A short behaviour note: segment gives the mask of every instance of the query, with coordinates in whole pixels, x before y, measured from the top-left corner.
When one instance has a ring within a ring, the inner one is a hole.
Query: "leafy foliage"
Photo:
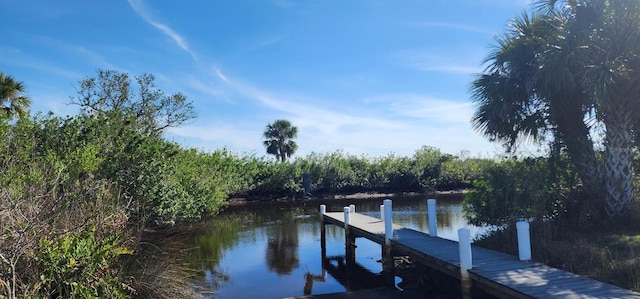
[[[101,115],[117,113],[122,117],[130,121],[131,126],[147,135],[160,135],[166,128],[179,126],[196,117],[192,102],[188,101],[185,95],[179,93],[167,95],[155,86],[155,77],[150,74],[144,74],[134,78],[138,88],[134,87],[128,74],[110,70],[98,70],[96,77],[88,77],[80,81],[78,95],[71,98],[71,103],[80,106],[85,115]]]
[[[141,228],[148,225],[166,225],[214,214],[224,205],[231,185],[220,183],[232,175],[218,172],[218,167],[205,173],[191,156],[216,163],[216,159],[184,150],[175,144],[162,139],[159,134],[167,125],[176,125],[189,118],[190,105],[176,97],[166,97],[153,86],[152,77],[140,77],[142,99],[132,99],[126,75],[114,73],[100,73],[102,77],[81,91],[88,91],[85,104],[95,104],[78,115],[64,118],[38,114],[31,119],[23,118],[13,122],[10,115],[0,116],[0,212],[0,267],[0,297],[58,297],[71,298],[126,297],[145,287],[144,283],[130,279],[122,261],[131,258],[121,256],[137,246]]]
[[[124,248],[116,236],[125,232],[128,218],[118,199],[120,192],[108,181],[89,174],[97,170],[96,147],[90,144],[80,147],[68,148],[63,140],[58,140],[56,151],[46,145],[44,132],[60,122],[57,118],[37,120],[21,119],[13,125],[3,118],[0,133],[4,137],[0,143],[0,167],[3,171],[0,177],[0,230],[5,233],[0,239],[0,274],[5,281],[6,295],[10,298],[35,296],[40,297],[91,297],[93,292],[115,297],[124,294],[119,269],[112,264],[111,253],[100,251],[114,249],[114,255]],[[74,268],[79,260],[83,260],[82,270],[78,271],[50,264],[65,255]],[[105,273],[98,273],[90,269],[104,260]],[[48,255],[46,251],[57,247],[69,251],[64,253]],[[45,271],[66,271],[57,274],[50,272],[51,276],[44,275]]]
[[[386,192],[432,192],[436,190],[444,190],[463,189],[471,186],[472,180],[480,175],[485,166],[491,160],[473,159],[460,159],[456,156],[443,154],[436,148],[425,146],[416,151],[412,157],[397,156],[392,154],[382,157],[371,158],[366,156],[356,156],[347,154],[341,151],[326,154],[314,153],[296,159],[287,163],[274,163],[269,161],[253,158],[244,158],[252,161],[244,164],[254,165],[255,175],[244,178],[253,182],[253,187],[245,193],[268,195],[296,195],[302,192],[301,178],[303,173],[308,173],[311,181],[311,188],[314,194],[320,193],[381,191]]]
[[[127,294],[120,279],[120,274],[116,265],[118,257],[123,254],[131,254],[132,250],[120,246],[119,235],[113,235],[100,239],[96,239],[95,229],[88,228],[76,234],[64,234],[53,239],[44,238],[40,240],[38,248],[32,255],[42,271],[40,276],[41,292],[51,297],[72,298],[126,298]]]
[[[528,158],[520,160],[514,159],[506,160],[490,165],[484,170],[478,179],[474,181],[474,187],[464,198],[464,210],[467,218],[473,225],[495,225],[499,226],[521,220],[545,220],[556,219],[573,213],[580,212],[570,207],[569,196],[578,182],[575,172],[568,164],[565,158]]]

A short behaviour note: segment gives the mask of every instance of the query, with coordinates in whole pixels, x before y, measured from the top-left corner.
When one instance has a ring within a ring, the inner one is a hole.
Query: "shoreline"
[[[453,190],[429,192],[378,192],[374,191],[368,192],[338,193],[330,193],[307,196],[298,195],[290,196],[270,197],[269,195],[265,196],[242,196],[230,197],[228,200],[230,206],[237,206],[254,204],[280,202],[301,201],[330,200],[347,200],[368,199],[372,199],[390,197],[402,197],[425,196],[452,195],[469,193],[467,188],[462,190]]]

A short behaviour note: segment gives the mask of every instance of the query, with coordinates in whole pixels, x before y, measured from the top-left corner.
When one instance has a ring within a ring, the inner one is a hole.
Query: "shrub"
[[[486,168],[480,178],[474,181],[474,188],[465,197],[463,205],[466,216],[470,222],[476,225],[502,225],[519,219],[542,220],[554,218],[563,213],[569,193],[576,184],[577,180],[575,172],[566,164],[564,159],[558,160],[547,158],[527,158],[522,160],[512,159],[498,162]],[[558,167],[560,162],[563,167]]]
[[[39,292],[47,297],[66,298],[123,298],[127,297],[126,285],[122,283],[118,267],[116,265],[118,257],[123,254],[131,254],[132,250],[122,247],[119,240],[120,235],[111,235],[98,240],[95,235],[95,228],[87,228],[76,234],[67,233],[51,238],[45,237],[40,240],[39,245],[32,255],[41,270]]]

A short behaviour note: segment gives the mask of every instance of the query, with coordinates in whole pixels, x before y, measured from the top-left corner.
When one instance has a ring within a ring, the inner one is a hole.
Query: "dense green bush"
[[[127,118],[114,113],[105,115],[82,115],[60,118],[49,115],[38,115],[32,119],[22,119],[14,123],[0,118],[0,214],[0,229],[3,233],[0,243],[0,294],[10,298],[30,296],[76,298],[99,297],[121,297],[135,292],[120,262],[120,255],[136,248],[141,227],[151,224],[166,225],[214,214],[225,205],[229,191],[249,188],[245,184],[241,184],[244,162],[223,151],[210,154],[184,150],[175,144],[153,135],[145,135],[131,126]]]
[[[452,158],[442,163],[440,171],[439,180],[437,187],[440,190],[454,190],[469,189],[473,188],[473,182],[480,178],[484,171],[495,163],[493,160],[486,159]]]
[[[127,298],[127,291],[120,276],[122,275],[116,265],[119,257],[124,254],[131,254],[132,250],[121,246],[118,234],[113,234],[103,238],[96,238],[96,232],[94,228],[88,227],[77,233],[66,233],[53,238],[43,237],[40,241],[37,248],[32,254],[40,271],[40,293],[49,295],[46,297],[65,298]]]
[[[120,199],[120,191],[110,182],[95,175],[102,158],[98,158],[98,148],[93,144],[68,146],[68,138],[52,138],[43,132],[61,123],[59,119],[45,117],[38,120],[21,119],[16,123],[11,123],[6,119],[0,120],[0,170],[0,231],[4,232],[0,240],[0,285],[4,286],[2,294],[9,298],[24,297],[66,297],[71,298],[104,296],[117,297],[125,294],[123,279],[115,261],[117,257],[129,251],[120,238],[126,231],[128,217]],[[56,147],[46,143],[55,141]]]
[[[381,157],[372,158],[365,156],[356,156],[340,151],[325,154],[313,153],[286,163],[278,163],[272,160],[258,159],[254,157],[235,157],[243,167],[251,166],[242,179],[251,183],[244,183],[249,189],[241,189],[239,193],[246,193],[265,196],[290,196],[302,193],[302,173],[308,173],[311,181],[311,187],[314,194],[364,192],[376,191],[387,192],[432,192],[436,190],[449,190],[470,188],[473,179],[477,178],[491,160],[473,159],[460,159],[455,156],[442,153],[436,148],[424,146],[409,157],[391,154]],[[231,190],[237,196],[236,189]]]
[[[479,178],[474,181],[474,187],[464,198],[464,210],[469,221],[477,225],[501,225],[524,219],[531,220],[539,220],[552,219],[562,215],[566,212],[569,194],[577,184],[578,180],[575,173],[564,158],[558,157],[554,158],[532,158],[504,160],[485,167]]]

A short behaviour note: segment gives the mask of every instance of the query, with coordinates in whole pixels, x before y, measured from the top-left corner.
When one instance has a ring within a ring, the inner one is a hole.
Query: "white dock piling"
[[[463,279],[468,279],[468,274],[467,270],[472,269],[472,254],[471,247],[470,230],[467,228],[460,228],[458,231],[459,242],[460,262],[460,267],[461,275]]]
[[[524,261],[531,260],[531,249],[530,238],[529,223],[525,221],[520,221],[516,223],[518,240],[519,260]]]
[[[385,230],[385,242],[382,248],[382,253],[384,278],[385,284],[389,287],[394,287],[395,283],[394,278],[395,277],[394,270],[394,258],[392,252],[391,239],[393,235],[392,210],[392,201],[389,199],[384,200],[381,212],[383,212],[383,218]]]
[[[459,243],[460,265],[461,282],[462,292],[462,298],[466,299],[471,297],[471,283],[468,270],[472,268],[472,254],[471,245],[470,230],[467,228],[460,228],[458,231]]]
[[[384,200],[384,213],[385,235],[385,243],[390,246],[390,239],[391,239],[393,235],[392,216],[392,200],[388,199]]]
[[[346,206],[343,208],[344,214],[344,225],[345,229],[348,229],[350,218],[350,207]]]
[[[437,235],[437,221],[436,204],[436,200],[434,199],[429,199],[427,200],[428,210],[428,217],[429,229],[429,233],[432,237],[436,237]]]

